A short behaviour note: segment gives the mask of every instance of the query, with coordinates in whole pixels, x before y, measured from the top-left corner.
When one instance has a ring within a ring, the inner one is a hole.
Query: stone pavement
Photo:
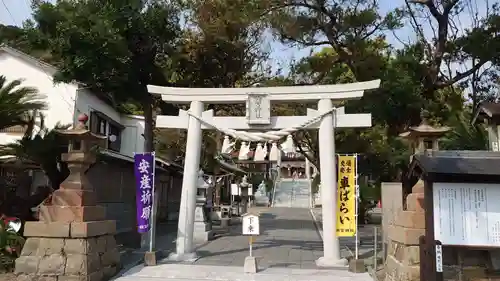
[[[363,259],[370,258],[374,255],[375,251],[375,228],[377,232],[377,256],[382,256],[382,236],[381,229],[380,225],[366,224],[368,225],[358,225],[358,235],[359,243],[358,245],[359,257]],[[339,241],[341,249],[341,256],[346,258],[354,255],[355,249],[355,237],[340,237]],[[318,226],[320,234],[323,235],[322,230],[322,219],[321,208],[313,208],[311,212]],[[369,264],[372,264],[372,259],[368,260]]]
[[[336,270],[316,269],[315,260],[322,256],[322,242],[315,226],[309,209],[279,208],[261,208],[251,210],[260,213],[260,224],[261,236],[254,238],[254,256],[258,258],[259,270],[257,274],[243,274],[244,259],[248,254],[248,237],[242,236],[241,223],[231,226],[229,233],[196,248],[200,258],[193,263],[184,264],[164,262],[157,266],[151,267],[138,266],[124,273],[117,281],[163,281],[192,281],[196,280],[241,281],[253,280],[264,281],[307,281],[365,281],[372,280],[368,274],[353,274],[344,269]],[[348,255],[347,249],[343,254]]]
[[[266,268],[271,267],[305,268],[310,269],[316,269],[315,260],[322,256],[322,242],[317,232],[310,213],[308,209],[280,208],[258,208],[253,210],[261,213],[260,218],[260,227],[261,235],[254,238],[253,249],[253,255],[257,257],[259,262],[259,266]],[[232,225],[229,233],[197,249],[197,251],[201,257],[194,263],[200,265],[243,266],[245,257],[249,255],[249,237],[240,235],[242,234],[241,224]]]
[[[374,280],[367,273],[361,274],[357,274],[351,273],[345,270],[298,269],[276,268],[269,268],[255,274],[243,274],[243,267],[225,266],[192,265],[172,264],[161,264],[154,267],[149,267],[139,266],[131,270],[124,275],[116,280],[119,281],[370,281]]]
[[[177,223],[161,223],[157,225],[156,238],[156,248],[162,256],[165,256],[175,248],[175,242],[177,231]],[[143,262],[145,253],[148,249],[138,249],[126,248],[119,244],[119,250],[121,255],[120,259],[123,269],[118,275],[122,274],[126,271],[135,266]]]

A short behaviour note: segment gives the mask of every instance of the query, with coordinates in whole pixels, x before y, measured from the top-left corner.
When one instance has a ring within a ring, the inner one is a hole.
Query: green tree
[[[369,46],[373,40],[386,37],[384,32],[406,26],[413,27],[415,41],[401,42],[406,50],[412,49],[418,63],[414,69],[421,87],[421,93],[427,100],[433,100],[437,90],[449,87],[470,77],[488,63],[496,64],[500,42],[497,35],[499,28],[499,4],[484,3],[481,10],[473,1],[465,0],[448,1],[444,0],[404,0],[404,6],[384,14],[380,11],[378,1],[313,1],[287,0],[285,1],[267,1],[269,5],[267,15],[277,35],[285,42],[305,47],[331,46],[336,53],[335,62],[346,65],[358,81],[362,81],[377,78],[380,59],[371,52]],[[471,17],[472,24],[465,27],[461,25],[460,17]]]
[[[302,47],[308,47],[327,46],[333,48],[335,55],[331,62],[345,65],[350,69],[358,81],[377,79],[377,75],[380,64],[380,57],[374,56],[371,50],[371,46],[374,40],[385,38],[384,32],[400,27],[402,15],[398,10],[392,11],[383,15],[379,10],[378,1],[312,1],[292,0],[276,1],[266,1],[268,5],[266,15],[275,33],[282,42]]]
[[[16,26],[2,25],[0,23],[0,45],[4,44],[5,45],[10,45],[17,48],[21,44],[20,39],[24,37],[24,31],[23,29]]]
[[[449,124],[452,128],[452,129],[441,142],[441,148],[447,150],[488,150],[488,136],[483,124],[475,123],[477,124],[470,124],[470,120],[472,119],[472,104],[465,107],[464,110],[454,115]]]
[[[372,128],[338,130],[336,134],[337,150],[341,153],[360,153],[359,170],[362,175],[370,174],[372,178],[381,181],[397,180],[406,169],[409,157],[407,145],[397,136],[414,124],[418,124],[422,108],[427,107],[435,123],[447,123],[453,115],[459,113],[462,109],[464,100],[460,89],[440,89],[433,100],[428,100],[421,95],[422,87],[415,69],[419,64],[414,47],[401,50],[392,50],[385,41],[378,39],[373,41],[363,53],[377,59],[378,68],[371,73],[382,80],[380,89],[368,92],[361,100],[343,102],[341,105],[346,107],[347,113],[368,112],[372,114],[373,124]],[[281,80],[282,84],[332,84],[356,82],[356,77],[347,64],[338,64],[336,51],[332,48],[327,47],[314,54],[301,60],[292,67],[292,72],[287,81]],[[304,147],[308,149],[311,162],[318,164],[319,158],[317,132],[313,131],[298,132],[296,136],[297,147]],[[281,106],[282,114],[304,114],[307,107],[315,108],[315,105],[300,105]]]
[[[210,87],[214,88],[229,87],[249,87],[256,83],[264,81],[271,73],[269,68],[264,64],[267,60],[269,52],[263,47],[262,36],[266,27],[258,21],[260,16],[252,1],[234,0],[191,0],[183,3],[183,9],[187,23],[180,41],[178,50],[171,60],[169,68],[165,70],[172,83],[182,87]],[[185,133],[178,130],[158,130],[159,138],[157,148],[163,154],[167,154],[170,159],[181,158],[185,150]],[[211,171],[215,165],[214,158],[219,151],[222,138],[220,133],[208,130],[204,132],[202,166],[207,170]],[[218,116],[237,115],[243,115],[245,108],[241,105],[208,104],[208,109],[213,109]]]
[[[269,54],[262,43],[262,36],[266,27],[258,20],[260,16],[253,1],[233,0],[190,0],[184,3],[184,11],[188,22],[179,45],[177,56],[173,57],[169,76],[176,85],[188,87],[248,87],[258,82],[262,82],[270,74],[270,69],[264,64],[267,60]]]
[[[75,80],[85,83],[94,91],[109,99],[116,106],[123,103],[134,102],[140,104],[145,120],[145,151],[153,151],[153,98],[147,91],[147,84],[168,85],[168,81],[165,76],[163,70],[175,48],[180,29],[178,9],[173,3],[157,0],[150,1],[134,0],[124,2],[115,0],[97,0],[85,1],[58,1],[54,4],[40,1],[34,5],[34,22],[27,25],[33,27],[26,33],[37,43],[49,50],[58,62],[59,71],[55,76],[55,80],[65,82]]]
[[[491,3],[487,1],[479,5],[473,1],[465,0],[448,1],[444,0],[405,0],[405,4],[402,10],[406,17],[407,24],[413,27],[416,39],[412,42],[402,42],[407,46],[416,46],[420,52],[420,67],[416,68],[419,72],[422,85],[422,95],[431,100],[438,90],[452,86],[461,81],[465,82],[462,86],[477,86],[481,76],[485,78],[491,74],[488,65],[498,65],[498,56],[500,48],[500,40],[497,35],[500,30],[500,7],[498,3]],[[471,25],[463,26],[460,18],[470,18]],[[473,102],[476,106],[478,96],[472,95]]]
[[[39,94],[37,89],[30,87],[22,87],[22,80],[15,80],[8,82],[5,76],[0,76],[0,129],[4,129],[12,126],[21,125],[27,125],[30,120],[30,116],[36,111],[41,110],[46,108],[46,104],[43,100],[43,96]]]
[[[57,131],[58,130],[70,128],[66,125],[57,124],[54,129],[50,130],[45,127],[44,122],[44,116],[41,114],[36,114],[31,119],[24,135],[21,139],[13,143],[4,145],[0,149],[0,154],[5,155],[13,155],[23,161],[33,162],[39,165],[47,177],[53,190],[56,190],[69,174],[67,164],[61,161],[61,154],[67,151],[67,146],[65,140],[61,138]]]

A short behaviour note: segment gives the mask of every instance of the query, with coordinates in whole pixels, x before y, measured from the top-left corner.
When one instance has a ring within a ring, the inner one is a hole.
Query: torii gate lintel
[[[214,116],[213,110],[209,110],[203,111],[200,117],[209,123],[221,128],[229,128],[236,130],[263,130],[282,129],[291,127],[317,116],[321,113],[317,110],[307,108],[307,116],[274,116],[270,117],[270,124],[262,125],[248,125],[247,118],[243,117]],[[371,114],[345,114],[343,107],[336,109],[335,127],[342,128],[371,127]],[[189,116],[188,111],[180,110],[178,116],[167,116],[163,115],[157,116],[156,125],[159,128],[182,129],[188,129]],[[319,129],[319,122],[318,122],[307,127],[307,129]],[[214,129],[209,125],[202,123],[201,126],[202,129]]]
[[[243,103],[247,101],[248,93],[259,94],[266,94],[271,101],[282,102],[298,102],[317,101],[323,99],[340,100],[358,99],[362,97],[365,90],[375,89],[380,86],[380,80],[372,80],[370,81],[342,84],[326,85],[291,86],[271,87],[239,88],[189,88],[167,87],[152,85],[147,86],[149,93],[157,95],[161,95],[164,101],[172,103],[189,103],[193,101],[202,101],[206,103],[231,104]]]

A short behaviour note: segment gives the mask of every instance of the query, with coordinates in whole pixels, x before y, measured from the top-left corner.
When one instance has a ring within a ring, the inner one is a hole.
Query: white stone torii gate
[[[332,101],[338,101],[361,98],[366,90],[379,88],[380,80],[334,85],[241,88],[179,88],[148,85],[148,91],[152,94],[158,94],[162,96],[163,101],[171,103],[191,103],[189,112],[181,111],[178,116],[157,116],[156,124],[157,128],[177,128],[188,129],[181,200],[176,247],[176,253],[170,257],[177,260],[192,260],[197,258],[193,245],[193,238],[198,174],[200,163],[202,135],[202,129],[215,129],[252,130],[270,130],[294,128],[310,119],[323,115],[318,122],[308,125],[306,129],[314,129],[319,128],[320,152],[320,167],[323,228],[324,237],[323,241],[324,255],[316,261],[318,266],[323,267],[337,266],[344,263],[340,256],[338,237],[334,237],[336,225],[337,209],[336,203],[337,183],[335,172],[323,172],[335,170],[335,155],[334,128],[371,127],[371,114],[346,114],[341,110],[334,110],[334,105]],[[308,109],[307,116],[270,116],[270,101],[279,102],[303,102],[318,101],[318,110]],[[204,111],[204,103],[217,104],[228,104],[247,103],[247,117],[218,117],[214,115],[212,110]]]

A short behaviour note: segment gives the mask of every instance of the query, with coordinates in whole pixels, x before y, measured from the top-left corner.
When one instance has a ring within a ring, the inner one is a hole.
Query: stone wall
[[[388,245],[385,270],[386,274],[385,281],[415,281],[420,280],[420,259],[419,240],[420,236],[424,235],[425,229],[425,218],[424,205],[423,182],[419,182],[412,188],[412,193],[407,196],[406,204],[405,208],[400,210],[395,217],[393,223],[388,226]]]
[[[117,159],[115,160],[102,161],[93,165],[87,172],[87,177],[95,190],[98,204],[106,208],[106,219],[116,221],[116,234],[118,243],[137,248],[140,244],[140,237],[136,231],[136,222],[135,177],[133,171],[133,163]],[[173,180],[170,180],[170,176],[167,172],[163,172],[156,177],[156,185],[160,190],[160,197],[158,217],[158,221],[165,221],[170,218],[177,218],[179,210],[182,181],[182,175],[174,174]],[[47,183],[46,177],[42,174],[43,179],[38,179],[39,182]],[[21,175],[27,175],[29,170],[25,170]],[[34,174],[39,174],[40,170],[36,170]],[[31,189],[32,194],[35,189]]]
[[[383,242],[387,244],[388,242],[387,236],[388,232],[388,228],[393,222],[398,211],[403,210],[403,195],[402,184],[397,182],[383,182],[381,188],[381,193],[382,215],[382,228]]]
[[[176,221],[178,218],[180,206],[180,201],[182,190],[182,176],[172,178],[168,185],[164,185],[160,194],[161,202],[160,200],[158,214],[160,222],[172,221]]]
[[[106,219],[115,220],[116,222],[117,233],[129,232],[135,230],[135,181],[132,163],[126,163],[115,162],[111,163],[97,163],[88,170],[87,175],[90,182],[95,189],[98,203],[102,206],[106,207]]]
[[[90,182],[95,189],[98,203],[102,206],[106,207],[106,219],[116,221],[117,243],[131,247],[140,247],[140,236],[136,230],[136,201],[135,196],[136,192],[135,181],[135,176],[133,172],[133,163],[125,161],[116,161],[98,162],[88,170],[87,175]],[[159,204],[158,221],[165,221],[169,215],[169,212],[178,212],[181,190],[181,185],[175,185],[175,183],[182,182],[181,176],[174,174],[174,180],[170,181],[170,175],[166,172],[159,173],[157,170],[157,175],[155,179],[157,188],[159,188],[160,200]]]
[[[114,231],[114,223],[106,221],[93,222],[91,227],[82,222],[65,223],[61,222],[46,223],[42,222],[32,222],[26,225],[25,236],[36,236],[40,237],[27,239],[20,256],[16,261],[17,281],[65,281],[88,280],[109,280],[118,270],[121,256],[117,250],[114,236],[110,234]]]

